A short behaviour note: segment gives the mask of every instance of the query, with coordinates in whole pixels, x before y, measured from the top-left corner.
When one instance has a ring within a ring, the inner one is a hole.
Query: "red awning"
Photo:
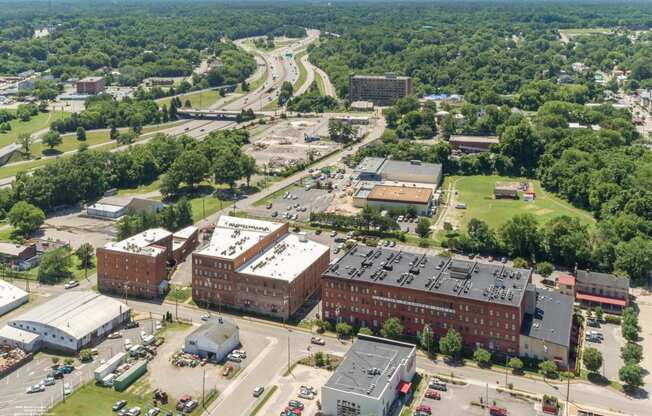
[[[404,381],[400,381],[398,385],[397,386],[397,391],[399,391],[401,393],[406,394],[410,391],[411,385],[412,384]]]
[[[627,303],[624,299],[618,299],[606,297],[587,294],[581,293],[576,293],[576,299],[598,303],[607,304],[616,306],[625,307]]]

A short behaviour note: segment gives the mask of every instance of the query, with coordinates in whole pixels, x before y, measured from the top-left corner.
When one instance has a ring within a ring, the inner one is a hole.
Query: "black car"
[[[125,327],[128,329],[136,328],[139,327],[139,323],[136,321],[131,321],[127,323]]]
[[[115,411],[117,411],[121,409],[126,406],[127,402],[127,400],[119,400],[112,406],[112,410]]]

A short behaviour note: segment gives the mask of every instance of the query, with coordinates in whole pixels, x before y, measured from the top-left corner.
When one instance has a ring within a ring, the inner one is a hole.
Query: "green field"
[[[300,60],[308,53],[305,50],[295,55],[294,59],[299,69],[299,77],[296,83],[293,88],[294,92],[300,89],[306,81],[308,76],[306,67]]]
[[[192,108],[207,108],[221,98],[217,90],[208,90],[206,91],[200,91],[186,94],[186,95],[179,96],[181,102],[183,106],[187,100],[190,100]],[[168,97],[156,102],[160,107],[163,105],[169,106],[172,97]]]
[[[18,136],[23,133],[32,134],[40,130],[47,128],[51,122],[68,117],[71,114],[61,111],[51,111],[46,113],[40,113],[32,117],[29,121],[25,122],[18,119],[13,120],[10,122],[11,130],[5,133],[0,134],[0,147],[8,145],[15,142]]]
[[[593,224],[596,220],[587,212],[576,208],[567,202],[543,190],[538,181],[528,181],[533,184],[536,195],[536,200],[532,202],[525,202],[522,198],[518,200],[506,199],[494,200],[493,193],[495,182],[518,181],[523,179],[495,176],[450,176],[445,178],[443,189],[447,192],[443,199],[447,201],[449,187],[452,183],[458,193],[456,201],[466,204],[466,210],[456,209],[453,205],[449,210],[446,221],[457,223],[464,227],[471,218],[476,218],[484,221],[493,227],[498,227],[515,215],[529,212],[538,218],[541,223],[557,216],[566,215],[578,217],[584,224]]]
[[[326,92],[323,78],[322,77],[318,72],[315,72],[315,80],[320,96],[325,96]]]

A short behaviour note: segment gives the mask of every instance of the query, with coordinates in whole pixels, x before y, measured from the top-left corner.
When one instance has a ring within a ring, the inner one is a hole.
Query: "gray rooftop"
[[[220,317],[211,318],[190,334],[188,336],[197,337],[204,337],[219,345],[230,339],[234,334],[238,332],[238,327],[234,321]]]
[[[584,270],[577,270],[577,282],[583,284],[592,284],[604,286],[615,287],[626,290],[630,289],[629,288],[629,279],[617,276],[612,274],[602,273]]]
[[[499,263],[487,264],[462,260],[453,260],[447,257],[426,255],[409,252],[362,246],[355,246],[324,272],[324,276],[373,284],[399,287],[449,296],[513,306],[521,305],[526,286],[530,280],[531,270],[511,268]]]
[[[534,288],[534,285],[530,285],[532,290],[536,290],[536,306],[534,314],[526,313],[521,324],[521,334],[534,338],[568,347],[570,344],[570,330],[572,322],[573,312],[573,298],[556,292]]]
[[[355,170],[356,172],[370,174],[379,174],[381,168],[386,159],[378,157],[365,157],[357,166]]]
[[[407,360],[415,351],[415,346],[407,343],[372,336],[360,335],[357,340],[347,352],[343,361],[326,383],[325,386],[342,391],[375,397],[379,397],[388,385],[389,381],[401,362]]]
[[[442,165],[418,161],[405,161],[387,160],[382,167],[382,176],[389,176],[395,174],[403,174],[407,172],[420,176],[425,175],[433,177],[431,178],[436,178],[440,176],[442,171]]]

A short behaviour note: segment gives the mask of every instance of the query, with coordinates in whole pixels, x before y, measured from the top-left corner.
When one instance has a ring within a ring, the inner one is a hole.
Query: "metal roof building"
[[[121,302],[111,298],[89,291],[69,291],[37,306],[8,322],[8,326],[23,331],[31,332],[40,336],[41,345],[57,350],[75,352],[101,338],[123,323],[130,319],[130,308]]]
[[[232,351],[240,345],[239,334],[239,328],[234,321],[220,317],[215,318],[211,318],[191,333],[185,337],[184,352],[192,354],[196,354],[211,361],[221,361]]]
[[[0,316],[1,316],[20,306],[28,301],[28,293],[17,287],[3,280],[0,280]]]

